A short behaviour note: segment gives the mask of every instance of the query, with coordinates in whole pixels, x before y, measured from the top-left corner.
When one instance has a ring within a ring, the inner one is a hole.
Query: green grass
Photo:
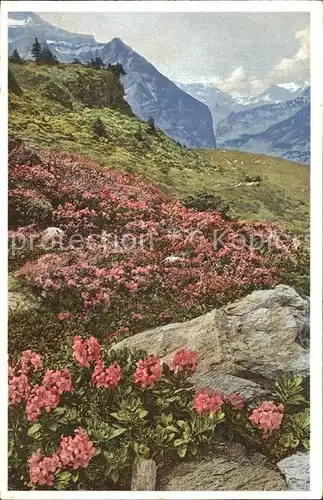
[[[282,159],[225,150],[191,150],[184,148],[161,132],[151,134],[146,123],[131,115],[122,95],[122,87],[108,71],[89,69],[78,65],[40,66],[31,63],[22,65],[12,64],[11,69],[23,91],[22,97],[10,92],[9,107],[9,133],[23,139],[29,144],[38,148],[52,148],[86,156],[108,167],[139,174],[151,180],[167,193],[181,199],[205,189],[219,196],[230,205],[232,215],[243,219],[263,221],[267,220],[283,223],[288,229],[303,234],[309,226],[309,168]],[[99,116],[107,129],[107,139],[98,140],[93,136],[92,125]],[[262,177],[259,185],[246,185],[246,177],[258,176]]]

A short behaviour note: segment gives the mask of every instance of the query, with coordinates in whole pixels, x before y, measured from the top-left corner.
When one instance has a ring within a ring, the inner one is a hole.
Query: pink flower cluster
[[[116,389],[119,383],[122,378],[122,371],[120,365],[116,362],[113,363],[107,368],[102,360],[97,360],[95,366],[92,376],[92,381],[95,386],[107,388],[112,390]]]
[[[61,439],[61,443],[59,453],[60,460],[63,467],[70,467],[74,469],[82,468],[86,468],[93,457],[95,453],[95,448],[92,442],[89,438],[85,430],[81,428],[75,429],[75,437],[67,436],[63,436]]]
[[[93,457],[95,453],[95,449],[86,432],[82,427],[75,430],[75,437],[69,436],[61,436],[60,449],[49,457],[43,457],[41,449],[38,449],[29,459],[29,465],[30,481],[35,485],[42,485],[53,486],[55,478],[54,473],[58,470],[64,468],[71,468],[73,469],[86,468]]]
[[[31,388],[29,384],[28,377],[23,373],[19,375],[15,376],[14,373],[9,371],[9,406],[13,406],[27,400],[30,394]]]
[[[265,439],[269,438],[274,430],[279,430],[281,425],[284,414],[284,404],[276,404],[271,401],[265,401],[257,408],[253,410],[252,414],[248,417],[252,424],[260,430],[262,434],[262,438]]]
[[[42,485],[53,486],[54,482],[54,474],[61,466],[60,460],[57,454],[53,454],[49,457],[44,457],[40,448],[29,458],[29,466],[30,480],[32,484],[38,485]]]
[[[197,352],[185,348],[176,352],[170,361],[169,366],[171,370],[175,373],[181,372],[188,375],[192,374],[196,371],[197,367],[197,362],[198,356]]]
[[[211,415],[209,414],[220,412],[222,408],[223,402],[223,398],[221,394],[214,391],[206,388],[207,389],[202,389],[194,396],[193,401],[193,407],[196,412],[200,415]]]
[[[145,359],[137,361],[137,368],[133,376],[134,383],[138,384],[142,388],[148,388],[153,387],[158,382],[161,377],[162,373],[162,369],[160,361],[158,357],[152,354]]]
[[[84,340],[79,336],[75,336],[73,346],[73,356],[79,365],[85,367],[89,367],[90,361],[98,361],[100,358],[101,347],[99,343],[96,338],[92,336],[88,339]]]
[[[76,318],[87,318],[92,311],[109,316],[109,322],[115,329],[108,334],[117,334],[127,328],[130,333],[138,331],[143,325],[148,328],[169,321],[176,321],[198,314],[201,306],[211,308],[258,288],[271,287],[280,281],[282,263],[291,261],[293,241],[280,228],[269,224],[249,224],[242,222],[225,220],[218,212],[198,212],[186,208],[151,184],[135,176],[103,168],[87,159],[64,153],[43,150],[35,155],[22,144],[16,144],[9,153],[9,174],[12,187],[10,195],[15,205],[33,197],[47,200],[53,207],[53,223],[64,230],[67,238],[74,234],[81,234],[86,243],[80,248],[72,246],[64,252],[52,252],[25,263],[19,273],[49,299],[55,302],[62,300],[62,293],[71,302]],[[264,252],[256,248],[250,248],[249,242],[261,238],[267,245],[273,232],[284,242],[283,246],[272,245]],[[122,235],[127,235],[134,244],[129,250],[123,242]],[[113,239],[103,242],[101,238],[102,226]],[[30,174],[31,165],[39,182]],[[151,296],[157,298],[151,308]],[[243,247],[236,242],[245,241]],[[114,256],[107,260],[107,254]]]
[[[225,403],[227,403],[232,409],[237,410],[242,410],[245,408],[247,401],[245,397],[242,394],[238,393],[232,393],[228,395],[223,397]]]
[[[43,367],[43,363],[40,356],[34,352],[30,350],[27,350],[22,352],[20,360],[20,369],[21,373],[23,373],[28,374],[30,370],[35,370],[33,371],[41,370]]]
[[[37,421],[41,414],[43,408],[47,413],[56,408],[60,400],[60,395],[64,392],[71,392],[73,388],[72,386],[71,373],[67,370],[48,370],[43,379],[43,384],[33,387],[27,400],[26,406],[27,416],[30,421]]]

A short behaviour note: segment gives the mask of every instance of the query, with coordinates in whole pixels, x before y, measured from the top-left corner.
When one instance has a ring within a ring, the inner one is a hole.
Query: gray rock
[[[216,372],[204,373],[197,372],[193,375],[192,380],[196,388],[199,388],[203,387],[210,388],[218,392],[226,394],[235,393],[240,393],[247,399],[252,399],[259,396],[264,396],[267,391],[258,384],[246,379],[228,374],[217,374]]]
[[[289,490],[302,491],[308,491],[310,488],[310,453],[308,452],[304,453],[298,452],[284,459],[277,463],[277,466],[285,477],[287,484]]]
[[[34,296],[30,292],[30,291],[22,281],[11,274],[9,274],[8,279],[8,311],[10,315],[17,313],[25,312],[29,312],[38,308],[39,306],[39,300]]]
[[[211,491],[252,491],[256,490],[265,491],[279,491],[288,489],[279,471],[275,469],[269,464],[264,456],[258,453],[248,456],[243,446],[238,444],[218,444],[211,458],[198,462],[196,461],[181,463],[167,469],[162,469],[158,472],[157,483],[157,490],[164,491],[176,491],[180,490],[185,491],[202,491],[206,490]]]
[[[256,291],[238,301],[186,322],[166,325],[135,335],[116,344],[114,348],[130,347],[144,349],[161,357],[166,361],[180,348],[187,347],[199,351],[199,376],[207,374],[203,383],[211,380],[220,387],[224,383],[226,388],[236,388],[241,379],[247,379],[261,386],[266,386],[283,373],[292,372],[305,376],[309,376],[309,350],[301,345],[298,340],[300,333],[309,327],[309,303],[288,286],[279,285],[272,289]],[[234,376],[228,378],[216,379],[219,375]],[[248,389],[257,389],[252,384]]]
[[[131,491],[155,491],[156,480],[157,468],[155,461],[150,459],[148,460],[140,458],[135,461],[133,468],[131,484]]]
[[[64,231],[57,227],[48,227],[42,232],[41,243],[45,246],[47,245],[51,247],[59,245],[63,240],[65,236],[65,235]]]

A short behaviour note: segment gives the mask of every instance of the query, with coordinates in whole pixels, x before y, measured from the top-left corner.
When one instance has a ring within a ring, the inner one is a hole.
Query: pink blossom
[[[57,454],[53,454],[49,457],[44,457],[40,448],[29,458],[29,463],[30,481],[35,485],[42,485],[53,486],[54,482],[54,474],[57,470],[61,468],[61,463],[59,458]]]
[[[48,390],[43,386],[36,385],[32,390],[28,398],[26,406],[27,418],[31,421],[37,421],[41,414],[42,409],[45,409],[46,412],[56,408],[59,402],[60,398],[58,392],[55,390]]]
[[[93,457],[95,453],[95,448],[92,442],[89,438],[85,430],[81,428],[75,429],[75,437],[69,436],[62,436],[61,441],[60,448],[58,454],[61,462],[64,467],[70,467],[74,469],[82,468],[86,468]]]
[[[238,393],[232,393],[223,398],[225,402],[231,406],[233,410],[243,410],[246,405],[246,399],[242,394]]]
[[[192,374],[196,371],[197,367],[197,362],[198,356],[197,352],[185,348],[176,352],[172,359],[170,361],[169,365],[171,370],[175,373],[182,372],[186,374]]]
[[[284,413],[284,404],[276,404],[271,401],[265,401],[257,408],[253,410],[252,414],[248,417],[252,424],[260,430],[262,434],[263,439],[266,439],[271,436],[273,430],[278,430],[281,425]]]
[[[23,373],[19,375],[15,376],[11,370],[11,376],[9,378],[9,406],[13,406],[23,401],[26,401],[30,393],[31,389],[27,376]]]
[[[162,373],[162,369],[161,364],[159,358],[152,354],[147,357],[147,358],[143,360],[139,360],[137,363],[137,368],[133,376],[133,379],[135,383],[141,386],[141,388],[153,387],[158,381],[161,377]]]
[[[27,350],[22,352],[21,357],[19,362],[20,366],[20,372],[28,374],[30,370],[34,370],[35,371],[39,370],[43,368],[43,363],[40,356],[36,353],[30,350]]]
[[[71,373],[66,369],[61,370],[48,370],[45,375],[43,379],[43,385],[46,389],[51,391],[55,390],[60,396],[64,392],[71,392],[73,388],[72,385]]]
[[[215,412],[220,412],[222,408],[223,403],[223,399],[220,393],[218,393],[210,389],[202,389],[193,397],[193,407],[199,415],[206,415]]]
[[[116,362],[113,363],[107,368],[102,360],[97,360],[95,366],[92,376],[92,381],[95,386],[100,387],[104,387],[113,390],[115,390],[119,383],[122,378],[122,371],[120,365]]]
[[[99,343],[96,338],[92,336],[88,339],[84,340],[79,336],[75,336],[73,346],[73,356],[76,360],[79,365],[85,367],[89,367],[89,361],[95,361],[99,360],[100,356],[101,347]]]
[[[63,313],[59,313],[57,317],[58,320],[63,321],[67,320],[72,319],[74,315],[72,313],[68,312],[61,312]]]

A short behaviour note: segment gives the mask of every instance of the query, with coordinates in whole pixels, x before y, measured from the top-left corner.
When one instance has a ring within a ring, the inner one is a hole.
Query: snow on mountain
[[[39,20],[39,25],[32,29],[26,29],[25,25],[9,29],[9,52],[17,48],[19,53],[25,57],[29,57],[30,46],[37,35],[41,43],[46,43],[61,62],[72,62],[75,57],[85,63],[92,58],[101,57],[105,64],[120,62],[128,74],[122,78],[125,89],[126,99],[135,114],[144,119],[148,119],[151,115],[155,120],[156,125],[172,138],[190,147],[215,148],[216,144],[213,129],[211,113],[207,106],[182,90],[160,72],[144,58],[127,45],[119,38],[115,38],[108,43],[97,43],[92,36],[70,33],[52,26],[34,14]],[[19,20],[30,18],[30,13],[26,13]],[[11,20],[16,18],[10,15]]]
[[[308,86],[296,99],[280,102],[273,104],[267,104],[237,112],[233,112],[224,120],[219,123],[216,130],[218,144],[222,147],[224,143],[233,140],[238,140],[241,135],[248,134],[257,134],[263,132],[273,125],[293,116],[306,105],[310,102],[310,89]]]

